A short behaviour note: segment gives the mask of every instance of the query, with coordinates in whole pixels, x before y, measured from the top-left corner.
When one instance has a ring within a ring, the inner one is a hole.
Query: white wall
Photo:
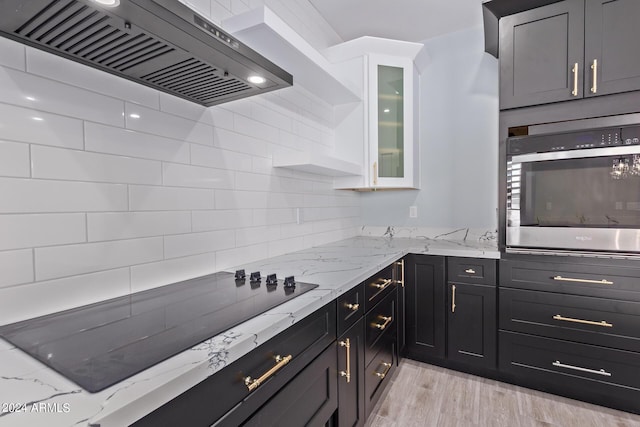
[[[264,258],[352,236],[359,221],[359,195],[334,191],[329,178],[272,168],[272,153],[276,150],[330,150],[333,143],[333,108],[296,87],[207,109],[0,37],[0,324],[133,292]],[[243,12],[253,1],[195,1],[219,23],[221,6],[229,13]],[[306,30],[306,36],[321,45],[335,36],[315,24]],[[300,208],[305,223],[296,225],[296,211]]]
[[[420,78],[420,111],[418,117],[420,125],[420,149],[421,189],[417,191],[396,191],[365,193],[362,197],[362,225],[381,226],[410,226],[415,227],[496,229],[497,225],[498,117],[498,61],[484,52],[483,29],[479,27],[424,41],[427,59]],[[409,208],[412,204],[418,207],[418,219],[409,218]]]

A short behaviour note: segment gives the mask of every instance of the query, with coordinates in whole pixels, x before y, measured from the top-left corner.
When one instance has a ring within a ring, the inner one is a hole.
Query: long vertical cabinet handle
[[[452,295],[451,312],[454,313],[455,313],[456,303],[455,305],[456,293],[456,286],[454,285],[452,285]]]
[[[346,351],[346,371],[340,371],[341,376],[346,378],[346,383],[350,383],[351,374],[350,371],[350,339],[348,338],[344,341],[340,341],[339,344],[340,346],[345,347]]]
[[[578,96],[578,63],[574,63],[574,67],[572,69],[574,79],[573,84],[573,89],[571,93],[574,97]]]
[[[405,266],[404,259],[399,260],[401,261],[396,262],[396,265],[400,265],[401,269],[401,279],[396,281],[398,283],[403,287],[405,286]]]
[[[594,59],[592,65],[591,64],[593,82],[592,84],[591,91],[593,94],[597,93],[597,73],[598,63],[597,59]]]
[[[373,182],[374,186],[377,186],[378,184],[378,166],[377,162],[374,162],[373,165]]]

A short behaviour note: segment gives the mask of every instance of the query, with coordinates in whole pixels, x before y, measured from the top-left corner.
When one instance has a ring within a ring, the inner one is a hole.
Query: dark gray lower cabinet
[[[449,283],[448,323],[447,327],[448,345],[447,356],[449,360],[494,370],[496,366],[497,338],[496,319],[496,286],[457,283]]]
[[[364,376],[364,324],[362,318],[338,338],[338,345],[337,349],[338,357],[338,426],[343,427],[363,426],[365,421]]]

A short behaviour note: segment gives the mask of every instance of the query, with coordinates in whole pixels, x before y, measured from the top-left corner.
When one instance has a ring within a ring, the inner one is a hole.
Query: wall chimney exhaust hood
[[[3,0],[0,18],[0,34],[26,44],[111,73],[206,106],[210,106],[274,90],[292,85],[292,76],[224,31],[176,0]]]

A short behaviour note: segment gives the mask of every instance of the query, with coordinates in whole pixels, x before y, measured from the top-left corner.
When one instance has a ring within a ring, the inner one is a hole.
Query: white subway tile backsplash
[[[262,243],[260,244],[254,245],[220,251],[216,253],[216,267],[219,271],[226,270],[235,267],[241,268],[245,264],[267,258],[268,256],[268,243]]]
[[[209,17],[211,12],[211,5],[210,7],[211,0],[178,0],[183,3],[198,13],[206,17]]]
[[[164,236],[165,252],[165,258],[167,259],[218,251],[235,247],[235,235],[233,230],[223,230],[219,231],[202,232],[187,234],[170,236]]]
[[[218,210],[196,211],[192,211],[192,226],[194,232],[217,230],[239,228],[245,227],[253,225],[253,213],[251,209],[246,209],[242,210]]]
[[[244,171],[252,171],[252,158],[250,155],[222,149],[202,146],[195,144],[191,144],[191,163],[194,165],[204,166],[221,169]]]
[[[241,190],[288,192],[303,193],[312,189],[312,183],[308,181],[299,180],[292,178],[269,175],[254,174],[252,173],[236,172],[236,189]]]
[[[297,238],[292,238],[273,241],[268,243],[268,257],[274,257],[282,255],[288,253],[301,250],[305,248],[304,241],[304,237],[295,237]]]
[[[271,142],[276,143],[279,141],[279,131],[276,127],[265,124],[258,121],[242,115],[236,114],[234,117],[234,130],[239,133]],[[252,106],[252,112],[255,106],[256,105]]]
[[[231,12],[235,15],[249,11],[249,7],[248,7],[247,3],[242,0],[231,0]]]
[[[72,212],[119,211],[127,210],[127,185],[60,181],[39,180],[12,178],[0,178],[0,213],[39,213]]]
[[[244,153],[262,157],[269,157],[268,144],[266,141],[228,130],[219,128],[215,128],[214,137],[214,145],[222,149]]]
[[[177,164],[172,164],[164,163],[162,169],[163,181],[164,185],[197,188],[211,188],[230,189],[234,187],[234,172],[227,170]]]
[[[82,120],[64,117],[0,103],[0,138],[15,141],[82,149],[83,144]]]
[[[182,281],[188,279],[213,273],[216,271],[216,256],[212,253],[206,253],[197,255],[167,260],[146,264],[137,265],[131,267],[131,288],[132,292],[138,292],[160,286]]]
[[[172,95],[160,93],[160,110],[165,112],[185,118],[190,120],[194,120],[217,127],[233,130],[233,112],[220,107],[205,107]]]
[[[141,159],[58,148],[33,145],[31,151],[32,177],[37,178],[100,182],[143,184],[153,184],[160,185],[162,181],[161,163],[157,161],[145,160]]]
[[[313,234],[313,223],[310,222],[306,223],[299,224],[285,224],[281,225],[281,238],[284,239],[312,234]]]
[[[214,190],[167,187],[143,186],[130,185],[129,188],[130,210],[135,211],[151,211],[174,210],[178,208],[182,210],[191,210],[214,209],[215,205],[214,198]]]
[[[0,250],[27,248],[45,246],[85,242],[86,236],[85,214],[81,213],[71,214],[41,214],[19,215],[0,215]]]
[[[173,139],[165,138],[160,136],[92,123],[85,123],[85,150],[90,151],[173,162],[182,163],[190,163],[189,143]]]
[[[31,282],[34,280],[33,249],[23,249],[25,250],[7,251],[0,251],[0,279],[0,288]],[[0,318],[3,317],[0,310]],[[1,296],[0,301],[2,301]]]
[[[0,141],[0,176],[9,177],[30,177],[30,165],[29,148],[28,144],[16,143]]]
[[[191,232],[191,216],[189,211],[169,211],[165,212],[134,212],[112,213],[91,213],[87,214],[88,241],[92,242],[155,236],[186,233]]]
[[[236,230],[236,246],[238,247],[254,245],[255,244],[268,242],[280,239],[280,226],[265,226],[263,227],[247,227]]]
[[[291,223],[296,221],[295,209],[291,208],[282,208],[278,209],[253,209],[253,225],[256,226],[273,225]]]
[[[48,281],[40,282],[7,288],[0,288],[0,324],[6,324],[44,315],[128,294],[130,289],[128,268],[118,269]]]
[[[213,145],[213,127],[209,125],[186,119],[176,116],[130,103],[126,103],[125,110],[126,127],[130,129],[170,138],[192,142],[207,145]]]
[[[25,70],[25,46],[22,44],[4,37],[0,37],[0,65],[22,70]]]
[[[27,72],[100,93],[123,100],[145,105],[154,108],[158,108],[159,102],[158,92],[153,89],[88,66],[27,46]]]
[[[124,110],[124,102],[120,100],[106,96],[70,85],[64,84],[20,71],[7,68],[0,68],[0,86],[2,90],[0,94],[0,102],[7,103],[77,118],[119,126],[124,126],[123,114]]]
[[[267,208],[268,200],[271,195],[265,192],[244,191],[222,190],[215,190],[215,209],[223,209],[221,210],[236,209]]]
[[[284,130],[291,132],[292,128],[292,119],[276,111],[272,108],[257,103],[252,104],[252,117],[258,121],[278,128]]]
[[[158,237],[95,243],[90,243],[42,248],[35,248],[35,259],[36,281],[75,275],[162,260],[163,256],[163,237]]]

